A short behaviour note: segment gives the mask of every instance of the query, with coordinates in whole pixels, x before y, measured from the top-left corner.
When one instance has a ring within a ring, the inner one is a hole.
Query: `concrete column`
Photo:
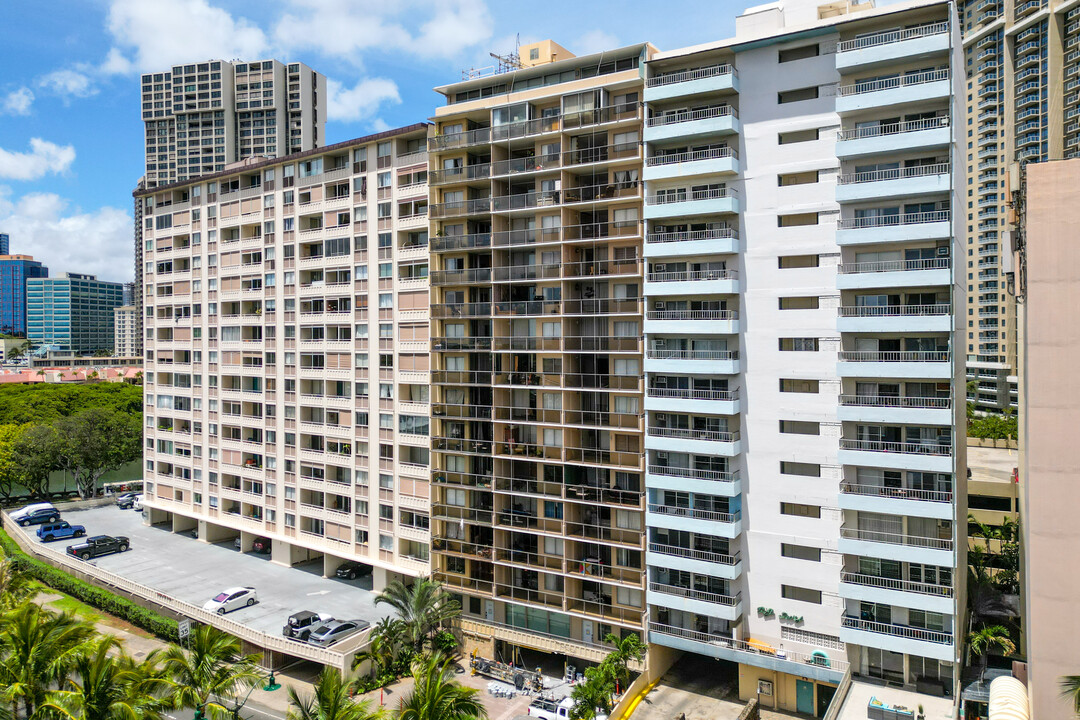
[[[291,544],[280,540],[274,539],[272,541],[271,562],[288,567],[292,566],[291,557]],[[243,539],[250,543],[250,538],[243,538],[248,533],[242,533]]]

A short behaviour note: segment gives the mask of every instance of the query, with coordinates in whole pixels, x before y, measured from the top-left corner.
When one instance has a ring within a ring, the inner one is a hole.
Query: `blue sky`
[[[0,77],[0,231],[12,234],[13,252],[32,254],[48,264],[53,275],[68,271],[93,272],[105,279],[124,281],[132,278],[131,192],[143,168],[138,73],[166,70],[174,64],[215,58],[252,60],[268,57],[304,62],[327,75],[331,84],[327,141],[335,142],[430,117],[440,98],[430,88],[460,79],[461,69],[491,65],[488,51],[512,51],[517,34],[523,43],[550,37],[577,54],[649,40],[663,50],[730,37],[736,13],[754,2],[665,0],[509,2],[505,0],[271,0],[257,3],[222,0],[6,0],[0,25],[0,58],[6,71]]]

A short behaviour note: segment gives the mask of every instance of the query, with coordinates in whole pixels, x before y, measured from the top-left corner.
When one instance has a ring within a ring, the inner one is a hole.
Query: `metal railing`
[[[739,480],[739,471],[723,471],[685,467],[649,464],[647,469],[648,473],[656,475],[721,482],[735,482]]]
[[[842,673],[848,669],[849,663],[844,660],[829,658],[824,655],[784,649],[775,649],[759,643],[753,644],[716,633],[703,632],[650,621],[649,626],[650,631],[690,640],[756,656],[765,656],[790,662],[796,665],[809,665],[822,667]],[[791,672],[798,675],[806,674],[794,667]]]
[[[653,320],[734,320],[738,319],[738,313],[734,310],[650,310],[646,312],[646,319]]]
[[[860,81],[851,84],[838,86],[837,93],[841,97],[912,86],[947,80],[951,75],[947,68],[928,71],[918,72],[895,77]]]
[[[936,175],[947,175],[950,170],[950,164],[946,162],[927,165],[917,165],[865,172],[850,173],[838,176],[837,185],[845,185],[924,177]]]
[[[741,601],[741,592],[734,595],[728,595],[656,582],[649,582],[649,591],[661,594],[671,595],[731,607],[737,606]]]
[[[726,565],[735,565],[742,561],[739,552],[731,555],[708,551],[656,543],[649,543],[648,550],[655,553],[695,560]]]
[[[845,141],[884,136],[934,129],[947,128],[950,124],[950,117],[946,115],[929,118],[881,124],[866,127],[845,129],[838,131],[837,141]]]
[[[688,428],[670,428],[649,426],[646,434],[657,437],[681,438],[688,439],[705,440],[719,442],[735,442],[739,440],[739,433],[735,431],[703,430]]]
[[[838,266],[838,274],[855,274],[868,273],[946,269],[951,268],[951,260],[948,256],[931,258],[877,261],[850,263],[843,263]]]
[[[716,269],[714,270],[684,271],[676,272],[648,272],[647,279],[651,282],[670,282],[712,280],[720,280],[733,279],[737,278],[737,271],[726,269]]]
[[[951,398],[947,397],[886,396],[878,395],[867,395],[841,394],[840,399],[840,405],[847,406],[932,409],[948,409],[952,407]]]
[[[717,64],[690,69],[664,73],[646,79],[646,87],[657,87],[726,75],[735,73],[734,67],[729,64]]]
[[[719,229],[656,233],[650,233],[645,240],[649,243],[660,243],[690,241],[726,239],[737,239],[738,235],[736,230],[732,228],[717,228]]]
[[[863,217],[845,218],[838,219],[838,229],[860,229],[886,227],[928,223],[946,222],[950,220],[951,214],[949,210],[939,210],[926,212],[889,215],[879,215]]]
[[[940,351],[839,351],[838,360],[845,362],[948,362],[952,356],[949,350]]]
[[[650,359],[682,359],[705,360],[737,360],[739,356],[738,351],[718,350],[669,349],[652,347],[646,351],[646,357]]]
[[[647,127],[657,127],[687,122],[728,116],[737,117],[737,112],[732,105],[723,104],[694,110],[685,110],[649,117],[646,123]]]
[[[900,317],[923,316],[936,316],[949,315],[951,311],[951,303],[939,303],[937,304],[915,305],[874,305],[852,306],[839,306],[838,311],[840,317],[864,318],[869,317]]]
[[[733,197],[737,195],[733,188],[724,187],[701,190],[682,191],[675,193],[657,194],[646,196],[646,205],[660,205],[691,201],[697,201]]]
[[[739,396],[738,390],[711,390],[687,388],[671,388],[649,387],[646,395],[650,397],[692,399],[724,401],[730,401],[737,400]]]
[[[738,158],[737,152],[732,148],[724,147],[652,156],[646,159],[646,165],[650,167],[663,166],[680,163],[731,157]]]
[[[733,523],[739,521],[741,517],[740,513],[730,513],[693,508],[672,506],[651,503],[647,506],[649,512],[662,515],[699,519],[725,523]]]
[[[948,503],[952,501],[954,494],[950,491],[928,490],[898,487],[873,485],[844,481],[841,485],[841,494],[866,495],[895,499],[915,500]]]
[[[953,452],[952,446],[931,442],[924,443],[918,442],[901,442],[840,438],[840,448],[846,450],[940,456],[952,456]]]
[[[880,531],[876,531],[854,528],[841,527],[841,538],[861,541],[930,549],[951,551],[953,547],[953,542],[951,538],[941,538],[909,535]]]
[[[837,52],[840,53],[900,42],[912,39],[946,33],[949,26],[947,20],[942,22],[880,33],[843,41],[837,43]]]
[[[949,645],[953,644],[953,633],[932,630],[888,623],[879,622],[844,616],[842,620],[842,627],[935,643]]]
[[[899,591],[953,598],[954,592],[953,586],[948,585],[942,585],[889,578],[851,572],[843,572],[841,576],[841,582],[846,583]]]

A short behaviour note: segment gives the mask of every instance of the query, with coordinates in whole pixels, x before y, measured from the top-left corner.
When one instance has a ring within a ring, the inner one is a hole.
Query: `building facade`
[[[136,320],[137,314],[135,305],[122,305],[113,310],[114,334],[114,354],[119,357],[130,357],[137,356],[136,349],[137,331]]]
[[[31,278],[42,278],[48,276],[48,268],[28,255],[8,255],[6,251],[7,245],[7,236],[3,236],[3,246],[6,252],[0,253],[0,332],[21,337],[26,335],[27,327],[27,281]]]
[[[0,255],[8,255],[10,251],[10,239],[9,235],[4,233],[0,233]]]
[[[148,425],[144,463],[151,522],[170,522],[175,530],[199,527],[199,537],[211,541],[239,535],[247,548],[256,536],[272,538],[272,561],[287,564],[322,557],[328,574],[347,559],[373,565],[377,590],[393,578],[429,574],[429,433],[427,187],[426,125],[419,124],[140,193],[145,222],[145,379]]]
[[[63,277],[41,277],[27,279],[27,336],[35,345],[47,349],[86,354],[100,352],[111,353],[114,346],[113,310],[122,304],[123,284],[97,280],[96,276],[66,272]]]

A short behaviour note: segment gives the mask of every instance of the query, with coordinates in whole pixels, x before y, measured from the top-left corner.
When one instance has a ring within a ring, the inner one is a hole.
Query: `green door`
[[[801,680],[797,680],[796,696],[798,712],[809,715],[814,715],[815,710],[814,697],[814,683]]]

